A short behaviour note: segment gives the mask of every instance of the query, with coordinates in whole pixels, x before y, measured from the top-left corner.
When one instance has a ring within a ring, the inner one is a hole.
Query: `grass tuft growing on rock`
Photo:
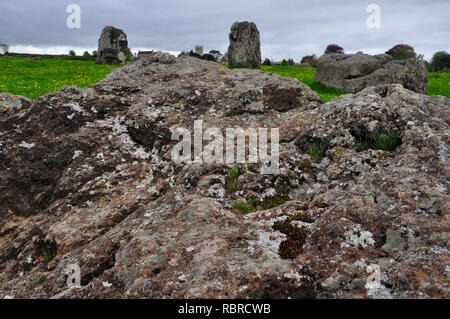
[[[239,182],[238,181],[239,174],[239,170],[238,166],[233,166],[233,168],[228,171],[227,176],[226,185],[226,189],[228,193],[232,193],[241,190],[242,188]]]
[[[373,140],[373,145],[375,149],[383,150],[388,151],[394,151],[400,144],[399,138],[398,138],[396,133],[390,133],[386,132],[384,133],[377,133],[373,134],[372,138]]]
[[[322,158],[324,155],[326,148],[327,147],[323,144],[319,143],[313,143],[307,146],[307,153],[313,157],[315,161],[319,162]]]
[[[42,249],[42,256],[44,261],[48,263],[49,262],[53,260],[55,256],[53,250],[49,247],[47,246]]]
[[[368,149],[380,150],[387,151],[394,151],[397,147],[401,145],[401,140],[397,132],[378,132],[370,134],[366,134],[362,136],[356,137],[357,142],[356,147],[358,152],[364,151]]]
[[[262,200],[258,199],[253,199],[245,201],[241,201],[234,203],[233,210],[237,213],[245,214],[261,210],[267,210],[279,206],[288,201],[291,200],[290,196],[286,193],[279,193],[272,196],[267,197]]]
[[[250,213],[255,210],[254,209],[251,204],[247,201],[239,201],[234,204],[233,209],[236,213],[246,214],[249,213]]]
[[[252,202],[252,206],[263,210],[271,209],[271,208],[279,206],[288,201],[291,200],[291,199],[288,194],[275,194],[277,195],[267,197],[263,200],[253,200]]]

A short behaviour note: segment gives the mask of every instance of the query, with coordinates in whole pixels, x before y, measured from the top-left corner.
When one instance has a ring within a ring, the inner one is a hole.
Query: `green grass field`
[[[86,87],[101,80],[114,69],[121,66],[98,65],[92,60],[76,60],[60,56],[58,57],[44,56],[42,61],[30,61],[26,59],[27,55],[17,55],[12,58],[0,58],[0,92],[7,92],[18,95],[23,95],[33,99],[50,92],[55,92],[68,85],[75,85],[81,87]],[[331,89],[314,82],[315,68],[290,67],[286,66],[262,66],[262,71],[275,73],[283,76],[296,78],[310,87],[317,92],[322,100],[328,101],[346,92],[339,90]],[[428,95],[442,95],[450,98],[450,73],[429,73],[429,91]]]
[[[83,61],[81,60],[73,60],[66,58],[43,58],[42,61],[29,61],[25,57],[3,58],[0,57],[0,92],[7,92],[18,95],[22,95],[34,99],[47,93],[59,91],[63,86],[74,85],[81,87],[86,87],[101,80],[114,69],[120,66],[98,65],[92,60]]]
[[[278,74],[282,76],[296,78],[303,83],[309,86],[313,90],[317,92],[322,100],[328,101],[341,95],[346,93],[345,91],[328,88],[323,85],[319,83],[314,82],[314,78],[316,70],[315,68],[294,67],[284,66],[262,66],[261,69],[266,72],[270,72]]]
[[[429,82],[428,84],[429,88],[428,95],[440,95],[445,96],[450,99],[450,73],[429,73]]]

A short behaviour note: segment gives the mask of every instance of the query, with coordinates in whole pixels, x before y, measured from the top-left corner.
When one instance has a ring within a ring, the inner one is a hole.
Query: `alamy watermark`
[[[77,4],[71,4],[67,6],[66,11],[66,12],[71,14],[67,17],[66,24],[69,29],[77,29],[81,28],[81,7]]]
[[[260,162],[262,165],[261,174],[273,174],[279,169],[279,128],[270,128],[270,154],[268,144],[269,128],[249,128],[245,129],[239,128],[226,128],[224,137],[221,130],[217,127],[207,128],[203,134],[203,120],[196,120],[194,124],[193,141],[194,145],[192,154],[192,139],[191,132],[185,128],[178,128],[172,129],[172,140],[179,141],[172,149],[171,154],[173,162],[177,164],[205,163],[209,164],[214,163],[220,164],[251,163],[256,163]],[[203,147],[203,141],[210,142]],[[248,160],[247,158],[246,149],[248,149]]]
[[[67,276],[67,281],[66,283],[68,288],[81,288],[81,270],[79,265],[75,264],[69,264],[65,269],[65,273]]]
[[[365,12],[370,13],[366,21],[367,28],[373,29],[374,28],[381,28],[381,7],[377,4],[369,4]]]

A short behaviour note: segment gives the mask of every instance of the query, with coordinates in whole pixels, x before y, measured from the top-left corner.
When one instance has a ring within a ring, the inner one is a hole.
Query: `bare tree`
[[[5,54],[7,53],[9,49],[9,45],[5,44],[0,44],[0,52],[1,54]]]

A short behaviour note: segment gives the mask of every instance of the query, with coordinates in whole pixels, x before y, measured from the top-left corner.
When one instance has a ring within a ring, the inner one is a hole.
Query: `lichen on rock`
[[[177,58],[166,53],[156,52],[131,65],[115,70],[102,81],[87,88],[68,87],[37,99],[29,105],[0,115],[0,298],[261,298],[448,298],[448,211],[449,99],[439,96],[430,97],[407,90],[398,83],[369,87],[356,94],[346,94],[325,104],[310,88],[296,80],[254,70],[231,70],[212,62]],[[228,173],[234,166],[221,163],[202,163],[176,164],[170,158],[175,143],[168,133],[172,127],[191,129],[200,118],[204,128],[264,127],[280,129],[280,168],[272,175],[261,175],[261,163],[249,163],[240,167],[235,179],[240,187],[229,189]],[[358,140],[364,133],[397,132],[402,141],[394,150],[358,149]],[[256,199],[256,210],[246,214],[235,214],[232,203],[243,199]],[[79,265],[81,274],[81,288],[67,288],[68,265]],[[322,157],[316,160],[307,151],[310,143],[326,143]]]

